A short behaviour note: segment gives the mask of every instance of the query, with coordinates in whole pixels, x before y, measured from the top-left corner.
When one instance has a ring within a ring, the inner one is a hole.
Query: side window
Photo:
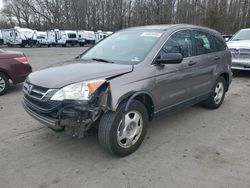
[[[219,51],[223,51],[227,49],[227,47],[225,43],[225,42],[222,41],[214,37],[216,44],[217,50]]]
[[[204,32],[200,31],[193,31],[194,35],[194,39],[196,55],[200,55],[210,53],[215,52],[217,51],[216,46],[216,42],[212,36]]]
[[[189,57],[194,55],[193,52],[193,48],[192,43],[191,34],[188,30],[185,30],[174,33],[171,37],[170,37],[164,45],[160,52],[160,55],[168,53],[180,53],[182,54],[184,58]]]

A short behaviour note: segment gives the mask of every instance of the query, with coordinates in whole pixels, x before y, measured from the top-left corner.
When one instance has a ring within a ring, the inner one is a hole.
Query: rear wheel
[[[208,108],[211,109],[216,109],[220,107],[224,100],[225,95],[226,91],[226,82],[224,78],[223,77],[219,77],[216,81],[216,82],[213,88],[213,91],[208,99],[203,102],[203,105]]]
[[[3,95],[8,91],[10,83],[9,85],[9,82],[8,77],[4,74],[0,72],[0,96]]]
[[[112,153],[118,156],[126,156],[132,153],[138,149],[144,138],[147,130],[148,118],[147,111],[145,107],[140,101],[135,100],[131,102],[131,103],[127,113],[125,115],[125,124],[123,124],[123,113],[126,104],[124,103],[119,107],[117,112],[112,112],[110,111],[104,114],[103,115],[100,122],[98,132],[99,141],[102,146],[107,150]]]

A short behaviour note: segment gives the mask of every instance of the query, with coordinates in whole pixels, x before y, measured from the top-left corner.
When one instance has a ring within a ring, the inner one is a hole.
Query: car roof
[[[168,29],[172,27],[175,27],[181,24],[163,24],[165,25],[161,24],[163,25],[150,25],[140,26],[128,28],[125,30],[163,30],[163,31]]]
[[[241,31],[248,30],[250,30],[250,28],[243,28],[245,29],[241,29]]]
[[[172,28],[197,28],[209,30],[214,30],[206,27],[194,25],[188,24],[162,24],[160,25],[149,25],[134,27],[128,28],[125,30],[161,30],[165,31]]]
[[[217,31],[213,29],[206,27],[200,26],[189,24],[164,24],[160,25],[150,25],[134,27],[128,28],[124,30],[132,30],[130,31],[137,30],[153,30],[166,31],[170,29],[177,29],[175,30],[182,29],[199,29],[205,31],[206,31],[217,36],[218,37],[222,37],[220,32]]]

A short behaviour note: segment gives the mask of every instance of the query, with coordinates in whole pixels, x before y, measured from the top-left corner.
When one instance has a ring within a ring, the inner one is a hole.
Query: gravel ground
[[[182,111],[170,117],[162,117],[151,122],[146,139],[137,152],[125,158],[112,157],[99,146],[96,133],[82,140],[76,139],[62,133],[56,133],[45,127],[27,115],[21,107],[22,85],[13,86],[8,94],[0,98],[0,188],[7,188],[11,187],[37,188],[58,187],[62,188],[77,187],[118,187],[125,188],[144,187],[193,188],[250,188],[250,182],[250,72],[240,72],[233,80],[230,90],[227,94],[224,103],[220,109],[212,111],[203,108],[198,105]],[[55,62],[73,58],[82,52],[85,48],[18,48],[10,50],[22,51],[26,53],[34,70],[38,70]]]

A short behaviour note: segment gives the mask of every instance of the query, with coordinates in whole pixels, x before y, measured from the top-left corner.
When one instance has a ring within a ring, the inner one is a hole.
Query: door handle
[[[216,60],[220,60],[220,57],[217,56],[213,59]]]
[[[193,65],[197,64],[197,62],[191,61],[187,64],[190,66],[194,66]]]

